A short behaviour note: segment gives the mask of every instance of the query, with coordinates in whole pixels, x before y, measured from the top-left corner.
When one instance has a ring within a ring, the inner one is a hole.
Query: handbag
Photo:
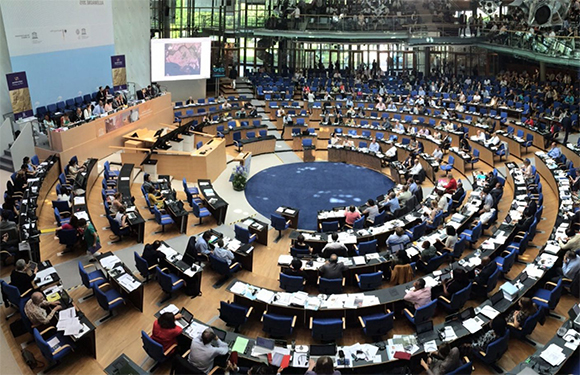
[[[33,354],[33,353],[26,349],[21,349],[21,354],[25,363],[29,366],[29,368],[33,370],[37,367],[38,367],[38,362],[35,358]]]

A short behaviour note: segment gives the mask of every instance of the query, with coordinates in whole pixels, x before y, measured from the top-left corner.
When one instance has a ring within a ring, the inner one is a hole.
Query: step
[[[9,172],[14,172],[14,169],[12,163],[8,164],[7,164],[0,160],[0,169]]]
[[[0,157],[0,162],[2,162],[11,166],[13,166],[13,161],[11,156],[3,155],[1,156]]]
[[[4,155],[11,157],[11,151],[9,149],[5,149],[4,151]]]

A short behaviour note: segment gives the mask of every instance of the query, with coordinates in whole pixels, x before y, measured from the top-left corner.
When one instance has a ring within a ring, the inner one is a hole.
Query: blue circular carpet
[[[299,229],[317,230],[317,214],[319,210],[331,209],[336,206],[361,205],[369,199],[384,194],[395,185],[388,177],[378,172],[362,167],[340,163],[316,162],[312,163],[300,163],[286,164],[266,169],[254,175],[248,180],[245,192],[247,200],[256,211],[268,218],[280,206],[287,206],[299,209]]]

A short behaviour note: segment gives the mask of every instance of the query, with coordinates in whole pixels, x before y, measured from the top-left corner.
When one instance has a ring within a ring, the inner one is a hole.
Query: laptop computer
[[[429,341],[435,340],[438,338],[438,334],[433,328],[433,321],[427,321],[422,323],[421,323],[416,326],[417,335],[417,339],[418,343],[422,344]]]
[[[220,340],[224,341],[226,337],[227,333],[226,331],[213,327],[211,327],[213,331]]]
[[[187,308],[182,308],[180,312],[182,316],[181,318],[175,321],[176,325],[177,325],[181,328],[184,329],[190,324],[193,319],[193,314],[186,309]]]
[[[176,262],[175,265],[179,268],[183,270],[187,270],[191,268],[194,263],[195,259],[188,254],[185,254],[182,258],[182,259]]]
[[[256,346],[267,349],[268,350],[273,350],[275,346],[275,340],[267,339],[268,338],[257,337],[256,342]]]
[[[333,344],[329,345],[320,345],[314,344],[316,345],[310,345],[309,350],[309,355],[310,359],[316,360],[318,358],[322,356],[335,356],[336,354],[336,345]]]
[[[490,297],[490,302],[491,300],[492,305],[495,305],[500,301],[504,299],[503,291],[499,290],[501,291],[499,291]]]

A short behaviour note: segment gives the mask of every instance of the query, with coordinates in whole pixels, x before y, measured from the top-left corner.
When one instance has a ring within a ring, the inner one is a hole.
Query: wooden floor
[[[142,348],[140,330],[150,331],[154,320],[154,314],[161,308],[156,304],[164,296],[157,282],[151,282],[145,285],[144,310],[142,314],[129,305],[119,309],[117,316],[97,327],[97,360],[84,356],[68,356],[54,373],[67,374],[100,374],[105,367],[123,353],[145,368],[149,368],[153,364]],[[264,287],[278,289],[277,279],[279,272],[277,261],[279,255],[289,252],[290,243],[287,235],[275,244],[273,240],[278,234],[271,229],[268,247],[256,245],[254,260],[254,272],[241,271],[236,275],[239,279]],[[203,272],[202,296],[192,299],[181,294],[171,302],[179,306],[187,307],[199,319],[222,328],[227,328],[217,317],[219,301],[231,299],[231,295],[223,288],[215,289],[211,286],[220,278],[210,268]],[[103,230],[108,221],[99,215],[104,213],[98,181],[88,198],[89,211],[104,244],[111,232]],[[509,370],[535,351],[535,347],[513,338],[509,344],[509,352],[498,362],[501,367]],[[54,238],[54,233],[42,234],[41,257],[57,264],[76,258],[79,254],[56,256],[63,249]],[[9,320],[1,319],[2,330],[24,375],[34,373],[21,361],[20,344],[32,338],[27,334],[14,339],[8,325],[19,318],[14,317]],[[557,204],[547,203],[544,210],[544,219],[538,225],[538,232],[532,244],[540,246],[546,242],[554,224],[558,210]],[[553,336],[562,322],[548,317],[545,325],[537,327],[531,338],[543,344]],[[158,227],[154,220],[146,223],[145,243],[160,239],[168,239],[178,235],[176,229],[168,228],[165,234],[152,234]],[[47,203],[38,217],[41,230],[48,230],[55,227],[50,201],[54,198],[54,188],[52,195],[47,198]],[[95,298],[76,305],[94,322],[106,314],[98,305]],[[368,341],[361,330],[353,327],[346,330],[340,344],[350,344]],[[262,335],[261,324],[257,318],[242,327],[242,333],[251,337]],[[513,191],[507,184],[503,199],[500,203],[500,220],[504,218],[513,197]],[[414,330],[405,318],[400,318],[390,334],[412,334]],[[576,299],[564,294],[555,312],[565,316]],[[311,343],[310,331],[298,328],[292,338],[299,343]],[[213,220],[207,220],[203,226],[188,227],[188,235],[197,234],[216,225]],[[138,207],[146,206],[137,183],[131,188]],[[545,202],[557,202],[556,196],[549,188],[549,184],[543,182]],[[104,250],[115,251],[135,244],[128,240],[111,246],[104,246]],[[75,301],[89,292],[81,286],[70,292]],[[475,365],[477,374],[485,374],[493,372],[476,360]],[[538,248],[530,247],[523,258],[534,259],[538,252]],[[508,276],[512,277],[520,273],[525,266],[516,263]],[[27,346],[39,360],[43,358],[35,344]],[[155,373],[168,374],[170,365],[166,364],[159,367]],[[446,315],[439,311],[434,320],[435,324],[441,323]],[[316,151],[316,158],[321,161],[326,159],[326,151]],[[483,300],[471,300],[467,306],[477,306]],[[1,271],[4,276],[10,272],[9,267]],[[483,163],[479,163],[479,168],[490,170]],[[141,213],[148,219],[148,211],[142,209]],[[307,292],[317,293],[316,289],[308,287]],[[179,198],[185,199],[184,192],[178,192]],[[227,153],[237,154],[230,146]],[[2,307],[3,315],[11,312]],[[424,187],[432,186],[431,182],[425,182]],[[512,161],[522,162],[512,157]],[[346,292],[356,291],[347,288]]]

